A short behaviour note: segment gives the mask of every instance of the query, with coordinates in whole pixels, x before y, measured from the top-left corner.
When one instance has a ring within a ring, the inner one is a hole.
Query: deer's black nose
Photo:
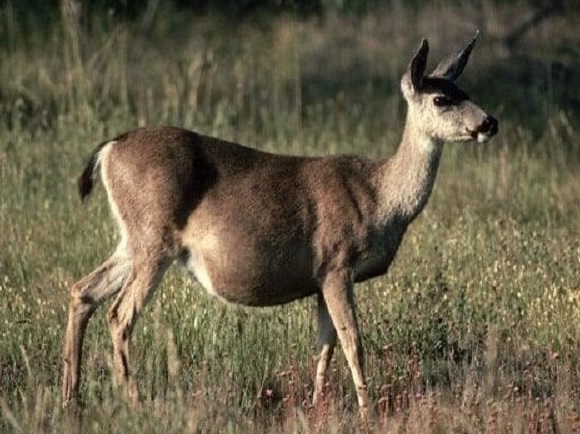
[[[497,134],[498,130],[498,121],[492,116],[488,116],[484,121],[479,127],[477,132],[480,133],[487,134],[491,136]]]

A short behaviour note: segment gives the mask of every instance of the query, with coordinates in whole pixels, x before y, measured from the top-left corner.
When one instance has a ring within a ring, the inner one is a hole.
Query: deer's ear
[[[467,46],[458,52],[448,56],[442,60],[430,75],[430,76],[443,78],[454,81],[461,75],[468,61],[473,48],[479,37],[479,30],[477,30],[475,36]]]
[[[421,89],[427,62],[427,58],[429,50],[429,46],[426,39],[422,39],[421,45],[409,64],[408,68],[402,79],[402,84],[403,91],[406,95],[410,91],[418,92]]]

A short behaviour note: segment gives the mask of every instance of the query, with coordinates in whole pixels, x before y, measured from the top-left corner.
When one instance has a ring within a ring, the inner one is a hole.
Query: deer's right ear
[[[424,75],[426,68],[429,46],[426,39],[422,39],[421,45],[409,64],[408,68],[402,79],[401,85],[404,93],[406,94],[411,91],[417,92],[421,89]]]
[[[431,74],[434,77],[439,77],[454,81],[461,75],[469,59],[469,57],[477,41],[478,41],[480,32],[477,30],[474,37],[466,47],[458,52],[449,56],[442,60]]]

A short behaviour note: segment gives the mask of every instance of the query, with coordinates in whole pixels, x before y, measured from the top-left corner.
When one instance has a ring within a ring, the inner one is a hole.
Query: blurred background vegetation
[[[129,19],[142,18],[149,14],[154,14],[163,9],[171,9],[177,12],[200,14],[212,13],[229,17],[246,18],[256,13],[274,14],[288,12],[304,17],[312,15],[322,16],[326,13],[341,13],[359,16],[374,12],[379,9],[387,9],[405,6],[416,10],[426,5],[443,6],[455,6],[469,4],[475,7],[480,7],[490,2],[486,0],[471,0],[467,2],[459,0],[438,0],[434,1],[416,0],[403,1],[399,0],[212,0],[148,0],[144,1],[134,0],[102,0],[93,2],[86,0],[72,0],[76,7],[87,12],[102,12],[117,14]],[[62,2],[58,0],[48,0],[41,2],[33,0],[3,0],[2,4],[7,5],[23,15],[30,13],[37,15],[48,16],[58,14],[58,10]],[[557,0],[553,1],[541,0],[492,0],[495,5],[525,4],[545,13],[560,13],[566,11],[578,10],[579,6],[574,0]]]
[[[555,110],[577,113],[580,109],[579,47],[575,29],[580,11],[580,3],[573,0],[448,1],[352,0],[270,0],[166,1],[106,0],[98,1],[64,0],[60,1],[2,0],[0,4],[0,45],[4,51],[4,79],[0,85],[0,112],[9,127],[15,116],[30,117],[49,125],[58,105],[60,111],[65,107],[53,91],[66,80],[75,99],[86,95],[94,106],[102,102],[98,96],[124,100],[134,112],[142,103],[134,93],[145,91],[121,83],[148,78],[141,62],[152,64],[150,74],[161,65],[169,65],[164,77],[186,92],[196,86],[197,98],[218,99],[223,86],[204,86],[215,76],[237,75],[237,87],[241,85],[242,72],[231,63],[235,54],[253,55],[251,49],[268,49],[272,63],[258,70],[273,69],[263,76],[278,85],[280,95],[292,98],[304,115],[308,107],[325,99],[349,93],[368,102],[368,88],[387,93],[397,92],[396,74],[406,63],[406,54],[422,36],[429,36],[438,55],[452,41],[463,40],[478,27],[484,36],[484,51],[468,79],[478,89],[484,89],[488,102],[502,109],[509,98],[510,110],[500,114],[510,120],[524,123],[537,138]],[[7,76],[15,66],[10,54],[34,56],[41,45],[52,54],[50,59],[37,58],[35,71],[26,71],[16,80]],[[156,82],[147,85],[155,100],[163,80],[158,74]],[[124,64],[115,77],[109,60],[112,56]],[[264,86],[256,76],[252,86]],[[251,43],[260,35],[262,46]],[[335,33],[334,45],[328,36]]]

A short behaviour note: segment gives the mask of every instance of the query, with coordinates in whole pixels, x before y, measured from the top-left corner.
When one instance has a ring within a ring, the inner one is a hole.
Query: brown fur
[[[98,304],[118,293],[108,315],[113,342],[114,365],[120,382],[126,385],[130,396],[137,397],[137,389],[129,374],[129,338],[138,315],[170,264],[177,260],[190,269],[208,291],[227,301],[248,306],[271,306],[317,294],[318,306],[320,357],[316,375],[314,401],[320,400],[324,378],[338,336],[342,345],[355,383],[359,405],[363,411],[367,408],[366,383],[362,369],[362,353],[355,312],[353,284],[385,273],[393,259],[408,225],[422,211],[432,190],[444,141],[485,140],[497,132],[497,122],[474,104],[446,77],[446,71],[459,76],[475,40],[454,58],[452,65],[439,64],[440,77],[424,77],[428,47],[425,40],[402,80],[402,89],[410,108],[400,148],[391,159],[375,161],[353,156],[335,156],[312,158],[275,155],[174,127],[144,128],[130,131],[97,148],[78,182],[82,199],[90,193],[96,169],[99,165],[113,214],[119,225],[122,238],[115,253],[97,269],[72,287],[64,352],[63,399],[65,403],[77,398],[83,335],[88,319]],[[453,105],[444,109],[433,104],[436,95],[449,97]]]

